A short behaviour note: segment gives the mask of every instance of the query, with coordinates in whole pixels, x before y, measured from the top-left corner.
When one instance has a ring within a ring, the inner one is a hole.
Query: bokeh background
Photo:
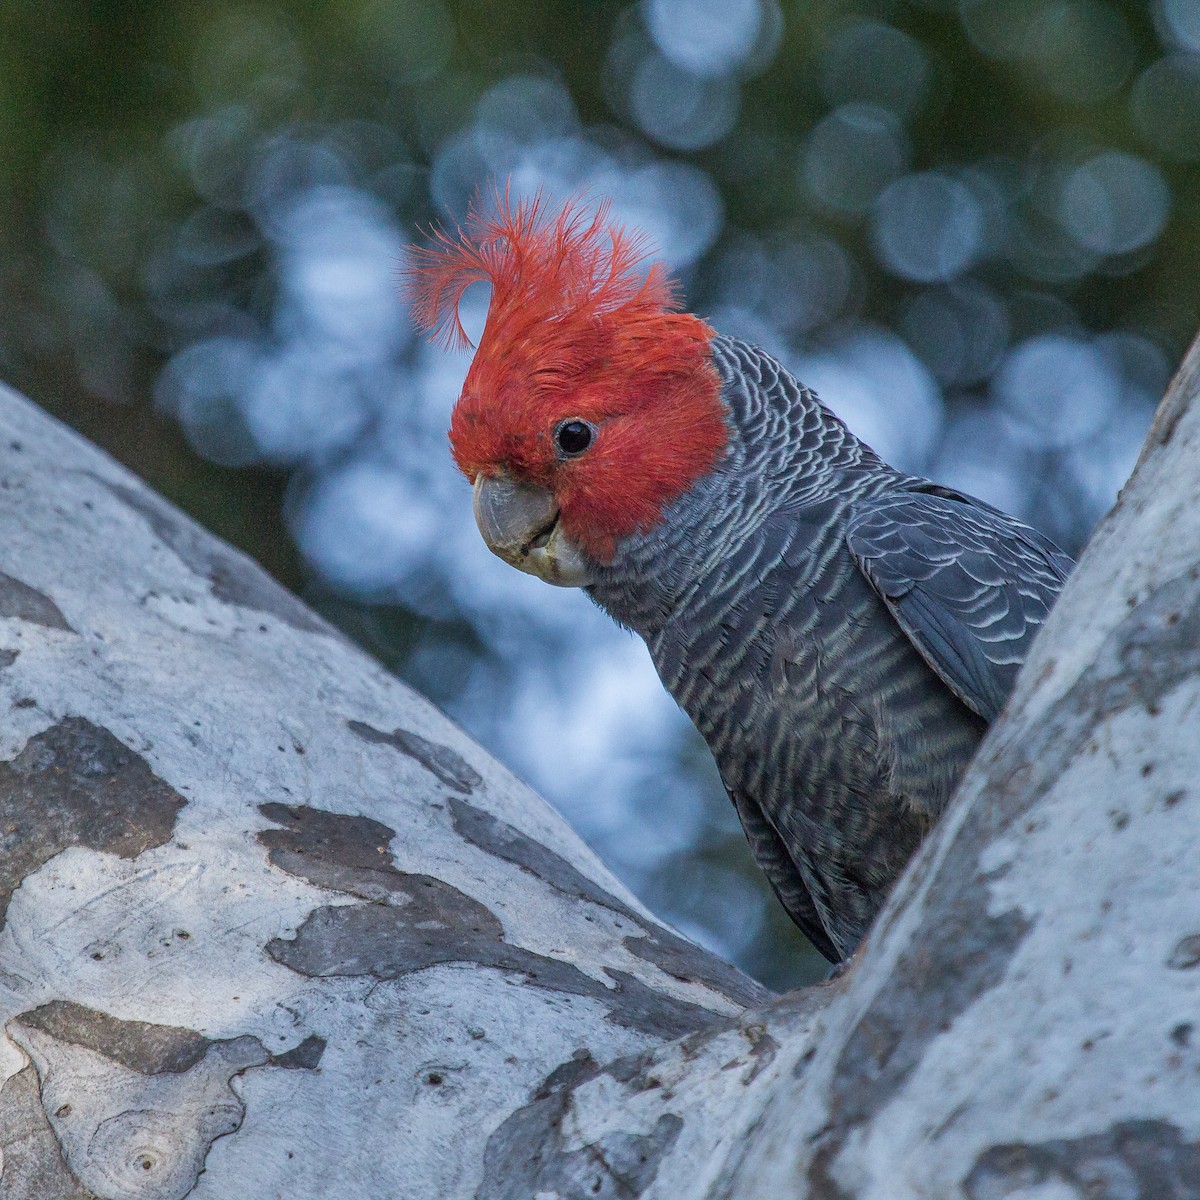
[[[1200,4],[1187,0],[308,0],[277,4],[212,0],[3,0],[0,20],[0,375],[103,445],[205,524],[238,545],[451,715],[548,798],[657,912],[778,988],[824,971],[759,880],[702,744],[659,686],[641,644],[612,626],[580,593],[553,590],[489,557],[471,524],[468,487],[451,469],[444,428],[468,359],[419,344],[396,285],[407,242],[422,223],[457,221],[481,184],[612,197],[618,217],[648,230],[684,286],[689,307],[773,351],[891,461],[1010,508],[1076,551],[1124,482],[1163,386],[1200,320]],[[469,295],[467,324],[480,328],[487,295]]]

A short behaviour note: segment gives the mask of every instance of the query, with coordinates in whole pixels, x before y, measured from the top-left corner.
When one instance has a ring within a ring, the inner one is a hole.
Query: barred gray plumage
[[[722,462],[670,505],[653,531],[625,539],[588,590],[597,603],[644,638],[664,684],[691,718],[709,745],[757,860],[792,918],[833,962],[852,954],[913,851],[941,813],[983,734],[1006,700],[1018,669],[1073,563],[1054,544],[1028,526],[976,499],[891,468],[768,355],[733,338],[716,336],[711,350],[722,380],[730,440]]]

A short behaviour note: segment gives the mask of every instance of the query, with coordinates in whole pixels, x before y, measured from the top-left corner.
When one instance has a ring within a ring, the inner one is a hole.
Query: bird
[[[579,194],[557,203],[541,193],[515,200],[499,190],[452,231],[437,227],[411,249],[405,276],[415,322],[443,346],[470,346],[458,309],[465,289],[480,280],[492,287],[486,320],[449,422],[452,458],[473,487],[473,513],[484,542],[501,559],[554,585],[580,588],[618,623],[642,636],[663,685],[692,720],[712,754],[755,858],[785,910],[821,954],[836,965],[853,955],[904,867],[945,808],[1074,564],[1054,543],[1025,523],[975,497],[889,466],[774,357],[682,309],[676,284],[643,235],[614,220],[610,203]]]

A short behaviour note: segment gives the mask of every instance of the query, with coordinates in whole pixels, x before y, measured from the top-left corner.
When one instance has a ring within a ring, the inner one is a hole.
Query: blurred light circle
[[[982,247],[984,231],[983,210],[974,192],[964,184],[937,171],[905,176],[889,184],[877,200],[872,233],[877,256],[886,269],[903,278],[924,282],[949,280],[966,270],[975,260]]]
[[[940,390],[929,371],[898,336],[886,330],[868,327],[821,353],[802,357],[793,365],[797,379],[816,392],[821,400],[884,458],[901,469],[918,472],[926,469],[939,440],[944,417]]]
[[[1059,219],[1074,238],[1089,248],[1103,254],[1123,254],[1142,247],[1158,237],[1166,223],[1170,207],[1170,191],[1161,172],[1142,158],[1126,153],[1111,151],[1097,156],[1073,170],[1061,192]]]
[[[756,313],[756,319],[768,323],[774,338],[781,332],[807,331],[833,320],[845,306],[857,278],[856,266],[842,247],[831,238],[816,235],[805,239],[769,242],[744,234],[729,239],[712,266],[716,279],[716,291],[722,308],[745,314]],[[769,338],[753,338],[766,347]]]
[[[1161,346],[1142,334],[1128,330],[1118,330],[1096,337],[1095,343],[1102,353],[1109,355],[1118,366],[1126,394],[1140,396],[1150,406],[1156,405],[1163,395],[1171,378],[1172,366]]]
[[[1046,89],[1064,100],[1081,104],[1092,103],[1116,92],[1128,75],[1134,62],[1134,48],[1127,24],[1119,10],[1099,0],[1052,0],[1036,9],[1026,36],[1025,53],[1040,69]]]
[[[204,116],[194,118],[172,129],[166,139],[167,145],[186,171],[197,192],[210,202],[234,209],[242,206],[245,172],[256,130],[254,113],[246,104],[233,104]]]
[[[277,322],[286,333],[338,343],[343,352],[361,363],[385,357],[408,338],[409,329],[396,298],[396,268],[401,258],[403,243],[383,205],[361,189],[318,187],[280,210],[275,222],[275,237],[281,248],[282,301]]]
[[[435,153],[430,169],[429,186],[431,198],[440,212],[448,221],[459,223],[465,220],[470,205],[493,173],[493,169],[478,141],[474,127],[468,127],[444,139]]]
[[[837,212],[856,215],[866,212],[883,188],[907,169],[910,153],[907,139],[897,118],[891,112],[873,105],[852,103],[841,106],[820,120],[809,134],[801,154],[800,173],[804,186],[821,205]]]
[[[1012,342],[1020,342],[1043,333],[1054,332],[1082,336],[1082,321],[1076,309],[1063,297],[1049,292],[1026,287],[1009,293],[1006,297],[1007,306],[1012,329]]]
[[[735,337],[760,348],[781,361],[787,357],[790,349],[776,325],[765,314],[735,304],[723,303],[706,312],[705,319],[723,335]]]
[[[821,56],[821,92],[832,106],[858,101],[872,104],[905,117],[914,112],[924,99],[929,84],[930,68],[926,53],[915,39],[888,25],[875,21],[862,21],[849,26],[836,36]]]
[[[332,147],[354,169],[357,181],[362,181],[379,172],[411,164],[411,152],[395,131],[378,121],[352,117],[338,122],[320,141]]]
[[[376,462],[359,460],[321,477],[300,507],[295,537],[302,551],[320,574],[337,586],[366,594],[393,588],[403,576],[418,568],[436,539],[441,523],[435,511],[414,489],[410,473]]]
[[[858,281],[858,268],[842,246],[829,237],[814,236],[804,240],[789,242],[771,250],[770,292],[763,300],[774,309],[776,320],[782,329],[794,331],[808,330],[833,320],[848,304],[852,290]]]
[[[322,186],[353,186],[352,174],[346,161],[333,147],[312,142],[287,131],[274,137],[261,149],[252,170],[246,206],[262,229],[270,236],[275,232],[276,222],[289,211],[296,198]]]
[[[600,172],[589,182],[596,195],[610,195],[613,200],[613,217],[619,222],[644,231],[663,259],[676,270],[689,266],[711,247],[720,232],[724,217],[720,193],[707,173],[688,163],[664,160],[629,172]]]
[[[724,138],[733,128],[739,112],[739,96],[737,85],[725,78],[705,78],[681,69],[659,54],[651,53],[645,56],[634,71],[630,84],[629,101],[635,121],[646,134],[664,146],[680,150],[696,150],[710,146]]]
[[[1028,44],[1028,30],[1037,9],[1029,0],[957,0],[960,19],[964,29],[973,44],[985,54],[993,58],[1006,59],[1016,58],[1023,54]]]
[[[1009,228],[1008,260],[1020,274],[1049,283],[1062,283],[1083,278],[1096,270],[1100,257],[1098,253],[1080,242],[1066,236],[1056,208],[1047,213],[1032,205],[1014,212]]]
[[[243,390],[258,371],[264,352],[263,344],[253,339],[217,335],[197,342],[171,357],[156,381],[154,390],[156,405],[179,421],[189,442],[198,453],[209,460],[223,466],[245,466],[258,461],[261,457],[254,439],[241,419],[240,398]]]
[[[1007,309],[1000,297],[988,287],[973,281],[964,281],[947,287],[926,289],[907,305],[901,321],[901,329],[906,339],[944,385],[967,386],[977,383],[990,375],[1007,345],[1010,327]]]
[[[1188,161],[1200,158],[1200,55],[1180,55],[1160,59],[1145,69],[1134,84],[1130,98],[1131,114],[1138,132],[1148,143],[1169,156]]]
[[[1172,42],[1181,49],[1200,53],[1200,5],[1194,0],[1156,0],[1154,13],[1156,26],[1164,40]]]
[[[1108,419],[1119,401],[1120,385],[1119,372],[1111,357],[1082,339],[1060,334],[1048,334],[1030,338],[1008,353],[993,382],[996,398],[1014,420],[1015,432],[1032,446],[1045,450],[1066,448],[1093,435]]]
[[[930,473],[936,481],[979,498],[1019,517],[1029,515],[1031,485],[1030,451],[1025,441],[1014,437],[1013,422],[991,408],[972,407],[958,413],[951,421],[940,446],[936,464]]]
[[[1020,167],[1012,160],[996,157],[955,170],[954,177],[971,191],[980,207],[983,224],[981,256],[1003,256],[1012,234],[1013,207],[1022,186]]]
[[[263,457],[277,463],[294,463],[320,458],[354,440],[369,418],[366,403],[352,376],[334,372],[325,356],[309,348],[294,347],[263,363],[240,397],[239,409]]]
[[[1146,435],[1146,429],[1154,410],[1154,400],[1145,405],[1131,403],[1121,404],[1094,436],[1076,446],[1066,457],[1066,465],[1085,501],[1084,520],[1091,524],[1115,503],[1119,490],[1129,479]]]
[[[513,75],[502,80],[487,91],[476,106],[475,124],[478,131],[477,143],[490,158],[488,140],[496,136],[507,145],[532,143],[573,133],[578,129],[579,121],[573,100],[564,87],[554,79],[531,75]]]
[[[714,76],[734,73],[753,56],[765,23],[765,8],[775,0],[644,0],[643,11],[648,31],[662,54],[677,66],[694,74]]]
[[[574,135],[549,139],[522,147],[515,157],[508,175],[513,196],[528,198],[541,193],[561,200],[586,189],[597,173],[608,168],[610,157],[584,136]]]
[[[184,262],[201,267],[216,266],[234,262],[258,250],[262,243],[256,229],[242,214],[207,205],[193,212],[177,229],[175,252]]]

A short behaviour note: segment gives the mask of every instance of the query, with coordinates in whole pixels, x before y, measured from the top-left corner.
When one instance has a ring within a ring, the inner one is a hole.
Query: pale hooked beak
[[[592,573],[582,553],[561,531],[557,506],[549,490],[502,475],[491,476],[477,475],[474,485],[474,515],[483,539],[492,552],[520,570],[537,576],[549,583],[565,587],[584,587],[592,581]]]

